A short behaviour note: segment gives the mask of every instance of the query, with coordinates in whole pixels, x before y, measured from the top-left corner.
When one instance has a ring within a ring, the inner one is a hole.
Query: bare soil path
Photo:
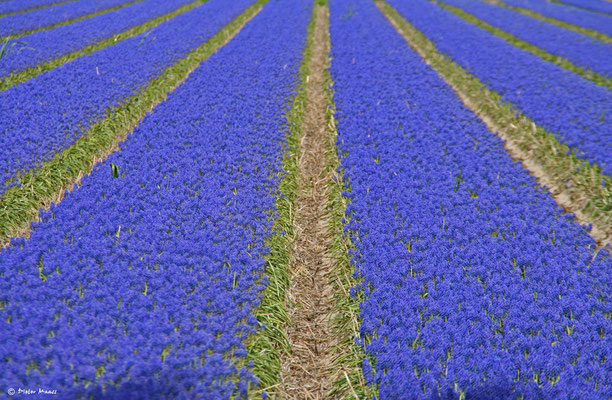
[[[328,168],[326,152],[330,145],[330,135],[326,115],[328,105],[325,90],[325,73],[329,63],[329,22],[328,7],[316,6],[312,54],[306,86],[307,102],[299,145],[298,164],[298,185],[295,215],[295,227],[296,237],[293,250],[294,261],[290,288],[287,294],[287,302],[291,323],[287,330],[291,351],[290,356],[282,360],[281,370],[282,390],[280,394],[282,399],[327,399],[332,386],[334,377],[333,350],[338,341],[334,338],[332,322],[334,309],[333,301],[334,289],[331,284],[334,264],[330,251],[334,239],[329,232],[330,217],[327,205],[333,171]]]

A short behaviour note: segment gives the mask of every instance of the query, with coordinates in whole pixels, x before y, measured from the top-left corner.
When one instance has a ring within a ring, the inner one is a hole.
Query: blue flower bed
[[[175,10],[180,7],[191,2],[191,0],[149,0],[131,5],[121,9],[67,25],[21,37],[9,45],[11,50],[0,59],[0,76],[8,75],[12,72],[16,72],[85,47]]]
[[[61,0],[9,0],[0,3],[0,14],[11,13],[51,4],[63,1]]]
[[[529,9],[545,16],[597,31],[612,36],[612,17],[595,13],[569,6],[555,3],[544,0],[503,0],[503,2],[513,6]]]
[[[29,240],[14,240],[12,246],[0,253],[0,382],[6,386],[56,389],[60,398],[227,399],[231,396],[245,397],[247,385],[256,381],[247,368],[245,340],[258,326],[252,313],[266,284],[264,269],[265,241],[270,233],[286,128],[285,114],[298,81],[298,73],[312,9],[310,0],[270,1],[239,35],[206,62],[141,124],[116,153],[83,179],[82,186],[41,217]]]
[[[0,134],[0,179],[2,183],[18,171],[27,169],[52,158],[55,153],[69,146],[88,129],[95,120],[104,117],[110,107],[119,105],[123,100],[136,93],[176,61],[201,45],[252,4],[256,0],[236,0],[229,3],[222,0],[211,0],[196,8],[162,24],[147,32],[75,60],[37,77],[0,93],[0,113],[3,119]],[[0,194],[6,190],[4,183],[0,188]]]
[[[567,29],[538,20],[503,7],[481,2],[466,0],[446,0],[445,2],[454,6],[459,7],[492,25],[512,34],[521,39],[541,48],[549,53],[562,56],[577,65],[591,70],[605,76],[612,78],[612,45]]]
[[[4,17],[0,19],[0,37],[16,34],[59,23],[71,19],[118,6],[132,0],[81,0],[76,2],[72,2],[52,7]]]
[[[606,0],[591,0],[587,2],[580,0],[560,0],[560,2],[571,6],[575,6],[590,11],[599,13],[612,14],[612,4]]]
[[[528,52],[517,48],[504,40],[478,27],[426,0],[417,0],[409,3],[399,0],[389,0],[391,4],[412,24],[434,42],[438,49],[478,78],[491,89],[499,93],[505,101],[510,102],[539,125],[552,132],[561,141],[578,150],[578,156],[600,165],[605,173],[612,175],[612,91],[585,79],[578,75]]]
[[[594,254],[595,243],[584,228],[567,216],[519,163],[513,162],[505,151],[501,140],[464,106],[444,81],[413,51],[369,0],[336,0],[331,3],[332,76],[334,83],[338,135],[337,144],[348,185],[347,229],[356,245],[352,255],[356,276],[364,280],[355,290],[363,290],[365,299],[360,308],[362,342],[368,358],[362,363],[368,383],[379,386],[381,399],[458,399],[463,392],[466,399],[605,399],[612,397],[612,260],[606,249]],[[440,18],[436,22],[451,36],[463,39]],[[411,17],[421,13],[413,7]]]

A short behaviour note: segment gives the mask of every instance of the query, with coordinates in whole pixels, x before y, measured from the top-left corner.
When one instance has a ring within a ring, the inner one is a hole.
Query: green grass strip
[[[501,0],[488,0],[493,4],[501,6],[531,17],[571,30],[594,38],[606,43],[612,43],[612,37],[592,29],[586,28],[550,17],[547,17],[534,11],[525,8],[513,6],[505,3]]]
[[[35,33],[52,29],[57,27],[66,25],[90,18],[126,7],[130,5],[144,1],[145,0],[132,0],[114,7],[97,11],[93,13],[88,14],[75,18],[59,22],[55,24],[44,26],[31,30],[9,35],[2,37],[0,37],[0,41],[9,41],[24,36]]]
[[[325,73],[325,90],[328,106],[326,115],[329,129],[329,143],[326,153],[327,162],[326,169],[334,174],[328,184],[330,188],[328,198],[327,209],[331,216],[329,227],[329,232],[333,240],[331,252],[335,267],[335,273],[332,279],[332,284],[334,291],[333,299],[335,304],[334,333],[337,337],[342,339],[334,350],[334,362],[341,374],[339,379],[334,382],[329,398],[358,399],[365,399],[378,398],[378,387],[368,386],[362,372],[362,362],[366,357],[365,350],[355,344],[355,340],[360,337],[360,330],[361,322],[359,306],[364,299],[364,295],[362,290],[355,291],[355,295],[351,298],[350,291],[361,281],[353,276],[354,269],[350,263],[349,250],[355,248],[350,238],[350,233],[345,232],[343,218],[350,218],[345,215],[348,199],[342,196],[343,190],[351,191],[350,187],[343,179],[343,170],[339,168],[341,164],[336,145],[338,133],[335,117],[336,108],[333,98],[333,81],[328,68]]]
[[[64,4],[75,1],[77,0],[63,0],[65,1],[60,1],[53,3],[30,8],[28,9],[20,10],[2,14],[0,14],[0,18],[9,16],[28,12],[47,8]]]
[[[411,47],[452,87],[465,104],[483,120],[493,132],[497,132],[504,140],[508,151],[521,160],[526,167],[536,176],[541,184],[547,186],[556,201],[569,212],[575,213],[577,221],[585,224],[592,223],[591,234],[601,246],[612,241],[612,178],[602,173],[598,165],[576,157],[576,150],[557,140],[553,134],[537,125],[517,109],[514,105],[503,101],[500,95],[486,87],[481,81],[449,58],[438,51],[434,43],[414,27],[391,6],[382,0],[375,3],[403,36]]]
[[[182,6],[171,12],[155,18],[141,25],[136,26],[83,48],[23,70],[11,74],[0,78],[0,91],[5,91],[15,85],[26,81],[32,79],[45,72],[56,68],[64,64],[82,56],[87,55],[126,39],[143,33],[152,28],[177,16],[191,10],[209,0],[196,0],[191,3]]]
[[[484,29],[505,40],[514,46],[532,53],[546,61],[554,63],[591,81],[598,85],[612,90],[612,80],[589,69],[581,67],[573,63],[564,57],[549,53],[539,47],[533,45],[526,41],[522,40],[511,34],[497,27],[491,25],[473,15],[458,7],[453,6],[442,1],[437,1],[437,4],[469,22]]]
[[[279,192],[275,204],[278,216],[274,223],[273,232],[267,243],[270,252],[266,261],[266,274],[269,283],[263,293],[262,301],[254,313],[262,328],[249,338],[247,345],[248,359],[253,362],[253,373],[259,380],[259,387],[249,387],[249,398],[254,399],[261,399],[263,391],[274,398],[280,386],[281,359],[291,353],[286,328],[290,322],[286,301],[286,293],[290,288],[293,244],[295,238],[294,215],[298,186],[298,170],[299,140],[301,135],[307,98],[306,85],[312,53],[315,16],[314,11],[308,27],[307,40],[299,72],[299,83],[290,108],[286,116],[288,129],[289,129],[282,159],[282,177],[279,183]]]
[[[270,283],[264,292],[262,302],[255,314],[260,322],[266,326],[250,338],[248,346],[249,358],[254,364],[254,373],[260,381],[260,386],[250,390],[250,398],[259,399],[264,391],[274,399],[280,384],[281,358],[288,355],[290,350],[285,328],[290,321],[286,307],[286,293],[290,285],[290,270],[293,264],[292,252],[295,235],[293,214],[297,195],[299,141],[301,137],[307,98],[306,81],[312,56],[313,40],[316,12],[315,6],[308,30],[308,38],[300,70],[300,83],[287,118],[290,131],[287,140],[287,145],[282,161],[285,174],[279,185],[280,194],[277,198],[276,207],[280,215],[275,222],[274,232],[268,243],[271,250],[267,265],[267,274]],[[350,240],[345,236],[342,221],[346,207],[346,199],[341,196],[344,185],[340,173],[336,172],[339,161],[335,145],[336,136],[333,101],[331,89],[331,77],[327,69],[325,88],[328,104],[327,119],[330,125],[329,145],[326,151],[327,169],[335,172],[336,179],[329,182],[330,189],[327,207],[332,217],[329,228],[334,240],[332,250],[337,272],[333,278],[335,308],[338,312],[334,325],[334,335],[345,338],[335,350],[335,363],[342,372],[329,393],[329,398],[371,398],[374,392],[366,383],[361,372],[361,363],[365,356],[363,351],[353,343],[360,331],[359,305],[361,297],[350,298],[350,288],[355,285],[348,255]],[[327,7],[327,2],[318,0],[316,4]]]
[[[128,98],[119,106],[110,108],[106,117],[95,124],[71,146],[55,155],[52,159],[18,177],[19,185],[10,187],[0,199],[0,248],[8,245],[11,237],[28,236],[30,222],[37,219],[40,208],[48,208],[52,202],[60,201],[65,190],[72,189],[82,176],[91,172],[94,165],[116,150],[119,142],[125,139],[142,120],[179,85],[205,60],[236,35],[239,31],[263,6],[267,0],[258,0],[206,42],[165,70],[158,78],[154,79],[138,93]]]

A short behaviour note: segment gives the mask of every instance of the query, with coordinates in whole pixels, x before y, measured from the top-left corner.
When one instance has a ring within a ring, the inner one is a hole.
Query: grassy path
[[[286,300],[290,324],[287,329],[290,351],[289,356],[281,360],[282,398],[317,399],[330,391],[333,368],[331,353],[335,343],[331,330],[330,320],[333,312],[333,290],[328,277],[334,267],[328,255],[332,239],[328,236],[329,216],[325,209],[327,184],[330,178],[325,168],[325,151],[328,135],[325,116],[326,102],[324,91],[324,72],[329,51],[327,9],[318,6],[315,11],[315,22],[309,73],[306,85],[307,99],[299,144],[297,190],[295,213],[295,240],[293,244],[293,266],[290,276],[291,281]]]
[[[286,300],[290,322],[287,332],[290,349],[288,357],[283,358],[281,364],[282,398],[295,399],[322,399],[345,398],[354,391],[350,380],[345,381],[345,391],[333,391],[334,383],[345,380],[346,366],[340,367],[334,361],[343,339],[351,331],[334,329],[334,319],[338,312],[335,306],[338,287],[333,285],[336,274],[337,262],[333,254],[335,232],[331,229],[333,214],[329,202],[335,168],[328,155],[335,153],[334,138],[330,134],[327,111],[330,98],[326,94],[329,45],[329,12],[326,6],[318,6],[315,10],[315,22],[312,44],[312,55],[306,87],[307,99],[299,144],[297,190],[295,213],[295,240],[293,244],[293,267],[291,273],[291,282]]]
[[[250,349],[251,357],[255,363],[255,374],[260,380],[260,388],[251,392],[251,399],[260,398],[262,390],[277,399],[355,399],[370,398],[371,394],[361,373],[363,351],[353,343],[359,332],[359,298],[350,298],[350,288],[355,285],[348,257],[349,242],[345,236],[342,220],[346,206],[345,200],[341,195],[344,185],[337,169],[339,162],[335,145],[336,136],[329,64],[330,39],[329,34],[329,10],[326,4],[317,4],[314,9],[301,71],[301,84],[289,115],[291,130],[288,149],[284,158],[284,169],[287,173],[280,186],[284,196],[276,203],[281,216],[275,221],[284,234],[278,234],[270,240],[271,253],[268,269],[270,284],[266,290],[258,318],[266,327],[251,340]]]

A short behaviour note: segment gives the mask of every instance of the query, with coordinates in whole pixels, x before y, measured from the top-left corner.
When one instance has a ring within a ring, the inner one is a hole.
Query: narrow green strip
[[[306,85],[312,53],[315,15],[315,9],[308,27],[307,40],[299,72],[299,82],[291,107],[286,116],[288,129],[287,141],[282,159],[282,173],[275,205],[278,216],[274,223],[273,232],[267,243],[270,252],[266,264],[266,275],[268,283],[259,306],[253,313],[259,321],[260,329],[250,337],[247,344],[248,359],[254,363],[253,372],[259,381],[258,387],[249,387],[249,399],[261,399],[263,392],[274,397],[279,388],[280,380],[281,359],[291,353],[286,330],[290,320],[286,305],[286,294],[290,286],[291,267],[293,263],[292,250],[295,237],[294,222],[294,214],[297,192],[299,141],[301,135],[307,98]]]
[[[56,68],[64,64],[82,56],[87,55],[131,37],[141,34],[152,28],[177,16],[191,10],[209,0],[196,0],[191,3],[182,6],[171,12],[155,18],[141,25],[136,26],[83,48],[23,70],[11,74],[0,78],[0,91],[5,91],[15,85],[26,81],[32,79],[45,72]]]
[[[530,52],[546,61],[554,63],[591,81],[598,85],[603,86],[612,90],[612,80],[591,70],[579,66],[573,63],[569,60],[561,56],[549,53],[539,47],[533,45],[526,41],[522,40],[511,34],[497,27],[491,25],[473,15],[458,7],[453,6],[442,1],[436,1],[441,7],[447,9],[456,15],[475,25],[480,27],[509,42],[516,47]]]
[[[550,132],[537,125],[513,105],[503,101],[498,93],[491,90],[478,79],[438,50],[433,42],[415,28],[391,6],[383,0],[378,0],[376,4],[391,22],[396,25],[408,42],[427,62],[464,100],[469,107],[486,122],[493,131],[502,132],[507,142],[529,156],[528,162],[535,164],[541,172],[540,179],[545,179],[550,191],[554,194],[562,193],[576,209],[570,211],[580,215],[582,222],[593,223],[592,234],[601,245],[612,242],[612,178],[602,173],[598,165],[576,157],[576,151],[560,141]]]
[[[493,4],[502,6],[533,18],[539,19],[552,24],[592,37],[606,43],[612,43],[612,37],[592,29],[585,28],[577,25],[566,22],[553,18],[547,17],[534,11],[525,8],[513,6],[505,3],[501,0],[488,0]]]
[[[106,13],[114,11],[128,6],[137,3],[144,1],[145,0],[133,0],[108,9],[101,10],[75,18],[66,20],[55,24],[44,26],[31,30],[27,31],[0,37],[0,41],[5,41],[14,39],[31,34],[52,29],[61,26],[70,24]]]
[[[72,145],[63,151],[56,154],[52,160],[44,162],[41,167],[33,169],[18,178],[20,185],[10,187],[0,199],[0,248],[8,245],[11,237],[19,237],[28,233],[30,222],[36,219],[40,208],[48,207],[51,202],[61,198],[64,191],[71,189],[81,176],[90,173],[95,164],[117,149],[117,144],[126,138],[136,125],[186,79],[188,75],[210,56],[231,39],[263,6],[266,0],[258,0],[206,42],[168,68],[157,78],[153,80],[137,94],[126,99],[122,105],[109,109],[107,117],[94,125]]]
[[[27,9],[10,12],[8,13],[0,14],[0,18],[18,14],[20,14],[28,12],[47,8],[64,4],[75,1],[77,0],[65,0],[63,1],[59,1],[55,3],[47,4]]]
[[[264,292],[262,302],[255,314],[262,325],[266,327],[251,337],[248,344],[249,358],[254,364],[254,374],[260,381],[259,387],[250,389],[250,399],[259,399],[264,391],[274,399],[280,384],[281,358],[289,355],[290,350],[285,327],[290,323],[286,305],[286,293],[290,285],[293,241],[295,237],[293,212],[295,208],[297,193],[299,141],[301,137],[307,98],[306,80],[310,73],[309,66],[312,59],[314,30],[317,12],[315,5],[309,27],[306,47],[300,69],[300,83],[287,117],[289,128],[286,151],[283,156],[283,169],[285,174],[280,183],[276,207],[280,215],[275,222],[274,232],[268,243],[271,250],[267,266],[269,284]],[[359,306],[362,296],[350,297],[350,290],[356,283],[352,276],[352,268],[349,261],[348,248],[352,246],[344,231],[342,221],[346,207],[346,200],[341,194],[344,188],[341,173],[336,173],[339,161],[335,145],[336,135],[330,71],[325,71],[325,90],[328,107],[326,116],[330,127],[326,167],[327,171],[334,171],[335,179],[331,179],[327,208],[331,216],[329,231],[334,239],[332,248],[335,270],[332,280],[335,308],[338,312],[334,322],[334,334],[345,339],[334,349],[335,361],[341,376],[333,385],[328,398],[364,399],[372,397],[375,391],[368,387],[361,372],[361,363],[365,356],[363,350],[353,343],[359,332]],[[327,7],[326,1],[318,0],[315,4]]]

